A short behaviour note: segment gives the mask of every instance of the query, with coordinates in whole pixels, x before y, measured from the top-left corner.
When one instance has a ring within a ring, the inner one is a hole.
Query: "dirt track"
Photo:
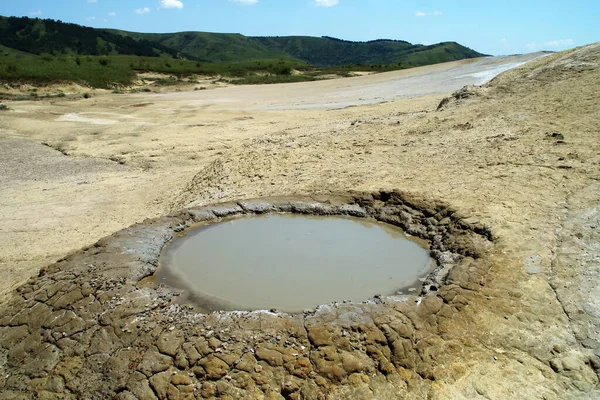
[[[491,267],[444,337],[459,338],[470,358],[461,360],[461,349],[444,348],[444,354],[453,359],[429,386],[428,393],[439,398],[534,398],[597,397],[600,345],[598,292],[598,252],[600,149],[597,133],[599,118],[600,46],[596,44],[577,51],[548,56],[506,73],[485,86],[468,90],[436,112],[442,94],[334,110],[352,100],[352,92],[333,101],[332,110],[311,109],[301,100],[290,110],[279,110],[291,87],[296,94],[313,87],[308,84],[261,88],[234,88],[201,92],[195,105],[189,102],[193,94],[117,96],[104,94],[89,100],[50,103],[11,103],[12,111],[1,113],[0,232],[4,290],[32,275],[39,267],[142,219],[181,209],[185,206],[263,196],[400,188],[422,198],[439,200],[486,225],[498,239],[491,257]],[[212,93],[225,99],[234,91],[259,90],[256,103],[244,110],[232,102],[214,108],[203,100]],[[357,82],[386,78],[378,76],[355,78]],[[353,80],[341,80],[317,84],[340,85]],[[268,96],[270,91],[283,90],[279,99]],[[323,107],[323,102],[316,97],[308,101]]]

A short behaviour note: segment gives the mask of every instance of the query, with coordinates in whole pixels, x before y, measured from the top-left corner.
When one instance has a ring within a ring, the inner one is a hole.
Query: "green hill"
[[[150,57],[164,57],[181,58],[206,62],[233,62],[253,60],[299,60],[318,67],[323,67],[353,64],[382,64],[389,65],[401,63],[407,66],[414,66],[483,56],[482,54],[453,42],[446,42],[428,46],[414,45],[405,41],[389,40],[379,40],[364,42],[352,42],[329,37],[288,36],[284,37],[249,37],[239,34],[197,32],[159,33],[141,33],[104,29],[96,29],[49,19],[0,17],[0,45],[33,54],[72,55],[132,55]]]
[[[170,57],[177,57],[179,51],[144,39],[136,40],[130,37],[115,34],[104,30],[91,28],[49,19],[6,17],[0,16],[0,44],[11,48],[32,54],[71,55],[131,55],[151,57],[165,56]]]
[[[378,40],[366,42],[352,42],[329,37],[290,36],[286,37],[250,37],[239,34],[196,32],[162,33],[141,33],[104,29],[98,29],[47,19],[8,17],[0,17],[0,79],[8,81],[22,80],[26,81],[51,82],[59,80],[76,81],[94,86],[110,87],[128,85],[134,80],[136,71],[157,71],[177,76],[194,74],[217,75],[238,78],[237,83],[269,83],[317,79],[324,73],[332,73],[344,76],[354,70],[385,71],[484,56],[455,42],[446,42],[428,46],[414,45],[405,41],[389,40]],[[294,69],[305,71],[302,75],[291,74]]]
[[[114,33],[131,38],[153,42],[189,55],[198,60],[208,62],[230,62],[263,59],[295,59],[295,57],[276,49],[270,49],[249,37],[239,34],[222,33],[194,32],[165,33],[161,34],[155,33],[138,33],[114,30],[107,30],[107,32]]]
[[[253,37],[254,40],[262,44],[268,48],[284,52],[306,61],[313,65],[320,67],[353,64],[393,64],[397,62],[397,55],[413,46],[409,42],[385,40],[366,42],[352,42],[326,37],[290,36],[285,37]]]
[[[378,64],[389,65],[401,63],[406,66],[418,66],[470,58],[480,57],[484,55],[454,42],[446,42],[428,46],[414,45],[405,41],[389,40],[377,40],[366,42],[353,42],[327,37],[289,36],[283,37],[247,37],[240,34],[231,34],[196,32],[186,32],[166,34],[145,34],[120,31],[111,31],[134,38],[158,43],[201,60],[210,62],[237,61],[252,59],[291,59],[300,60],[317,67],[327,67],[345,65]]]
[[[400,63],[406,66],[417,66],[483,56],[484,55],[454,42],[446,42],[428,46],[414,45],[405,41],[385,40],[378,40],[366,42],[353,42],[327,37],[322,38],[301,36],[290,36],[288,37],[252,37],[257,41],[264,45],[269,49],[281,51],[289,54],[316,66],[323,67],[338,65],[357,64],[395,64]]]

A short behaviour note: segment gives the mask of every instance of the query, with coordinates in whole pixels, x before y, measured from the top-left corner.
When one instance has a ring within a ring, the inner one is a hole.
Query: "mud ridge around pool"
[[[0,312],[0,393],[4,399],[34,394],[48,398],[114,397],[119,399],[148,398],[287,398],[294,399],[333,398],[386,398],[403,393],[415,397],[426,396],[435,380],[447,375],[443,362],[456,356],[447,326],[456,322],[462,309],[475,297],[490,265],[487,256],[493,245],[491,232],[484,226],[435,201],[415,198],[407,193],[382,191],[373,193],[261,199],[196,208],[144,222],[122,230],[46,268],[20,288]],[[172,288],[143,285],[139,282],[155,273],[162,248],[175,234],[199,223],[237,215],[281,212],[317,215],[343,215],[372,218],[401,227],[407,233],[427,241],[438,266],[428,277],[420,294],[412,296],[378,297],[362,303],[333,303],[299,315],[271,312],[228,312],[200,313],[175,301],[180,292]]]

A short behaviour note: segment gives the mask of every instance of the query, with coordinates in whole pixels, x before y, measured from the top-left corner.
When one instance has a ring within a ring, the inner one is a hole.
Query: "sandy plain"
[[[477,352],[445,349],[455,362],[422,390],[386,393],[382,388],[370,387],[372,398],[417,398],[425,393],[432,398],[598,398],[598,369],[600,365],[600,249],[600,143],[597,130],[600,117],[600,45],[595,45],[542,57],[504,73],[487,84],[459,91],[440,107],[440,101],[466,84],[476,84],[493,74],[535,57],[504,60],[492,65],[460,62],[420,69],[322,82],[259,87],[222,88],[199,92],[123,95],[99,93],[90,99],[44,102],[7,102],[11,110],[0,113],[0,267],[4,275],[0,288],[6,294],[35,274],[43,266],[134,223],[192,206],[256,197],[400,189],[418,197],[442,201],[489,228],[496,239],[489,258],[492,265],[467,307],[462,308],[451,335],[473,341]]]

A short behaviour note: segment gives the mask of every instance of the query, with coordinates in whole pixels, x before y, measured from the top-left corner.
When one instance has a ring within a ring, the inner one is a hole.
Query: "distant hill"
[[[131,55],[153,57],[165,56],[170,57],[177,57],[179,51],[144,39],[136,40],[130,37],[115,34],[104,30],[96,29],[49,19],[44,20],[35,18],[0,17],[0,44],[4,46],[32,54],[73,55]]]
[[[454,42],[446,42],[428,46],[414,45],[406,41],[386,40],[379,40],[364,42],[352,42],[329,37],[286,36],[288,37],[253,37],[254,40],[264,45],[269,49],[284,52],[316,66],[323,67],[336,65],[359,64],[394,64],[401,63],[407,66],[417,66],[483,56],[484,55]]]
[[[153,42],[191,56],[197,60],[207,62],[231,62],[262,59],[296,59],[295,57],[281,50],[271,49],[250,37],[239,34],[202,32],[158,33],[139,33],[116,30],[107,30],[107,32],[116,34],[126,37]]]
[[[72,81],[95,87],[118,88],[132,85],[140,71],[159,72],[172,76],[160,84],[179,84],[179,78],[195,75],[226,77],[228,82],[239,84],[254,84],[294,82],[322,79],[333,76],[351,76],[354,70],[381,72],[482,56],[482,54],[453,42],[446,42],[428,46],[414,45],[405,41],[389,40],[378,40],[366,42],[352,42],[329,37],[290,36],[286,37],[252,37],[230,33],[184,32],[174,33],[140,33],[106,29],[98,29],[47,19],[0,16],[0,82],[49,83],[63,81]]]
[[[414,45],[405,41],[389,40],[379,40],[364,42],[352,42],[329,37],[288,36],[284,37],[249,37],[239,34],[196,32],[164,33],[139,33],[116,30],[91,28],[49,19],[0,17],[0,45],[32,54],[73,55],[126,55],[179,58],[203,62],[236,62],[252,60],[277,60],[300,61],[319,67],[325,67],[355,64],[401,65],[405,67],[423,65],[483,56],[484,55],[454,42],[446,42],[428,46]]]

